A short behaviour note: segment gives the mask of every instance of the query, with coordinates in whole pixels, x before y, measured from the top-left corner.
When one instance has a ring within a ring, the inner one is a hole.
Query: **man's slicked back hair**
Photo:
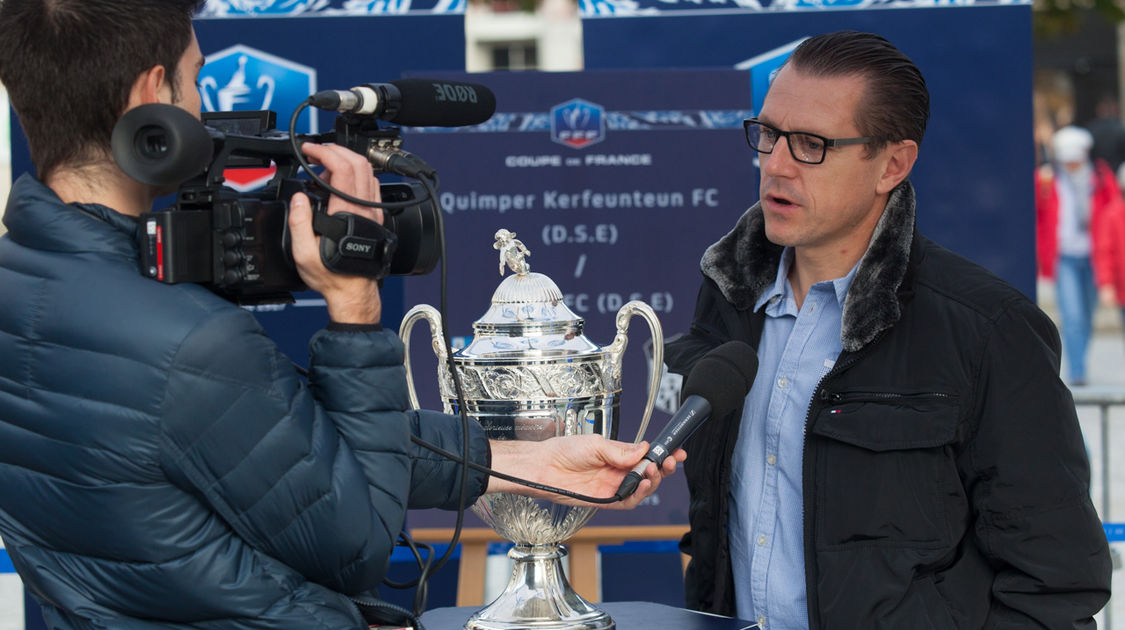
[[[913,140],[921,145],[929,115],[929,95],[924,78],[915,63],[884,38],[876,34],[853,31],[839,31],[809,38],[800,44],[784,64],[809,76],[832,77],[855,75],[864,77],[867,81],[865,92],[857,108],[855,123],[861,135],[873,137],[878,141],[869,146],[871,150],[905,139]]]
[[[139,74],[155,65],[162,65],[176,97],[177,65],[192,39],[192,19],[204,0],[0,0],[0,78],[28,139],[32,159],[41,180],[61,166],[80,167],[109,156],[112,128],[126,107],[129,91]]]

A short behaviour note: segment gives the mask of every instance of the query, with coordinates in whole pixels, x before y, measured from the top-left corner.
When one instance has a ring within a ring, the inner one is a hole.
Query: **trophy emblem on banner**
[[[531,254],[511,231],[500,229],[493,248],[500,250],[500,275],[508,268],[514,273],[500,283],[484,316],[473,324],[474,337],[467,347],[454,353],[452,362],[461,380],[466,414],[480,422],[490,439],[539,441],[555,436],[596,433],[617,440],[622,365],[630,319],[637,314],[647,321],[653,340],[653,361],[647,401],[635,442],[644,435],[657,395],[663,359],[662,328],[651,307],[640,301],[627,302],[616,315],[616,338],[607,347],[598,347],[583,335],[584,320],[563,304],[563,294],[548,276],[531,272],[525,257]],[[499,534],[516,545],[508,554],[515,561],[509,585],[497,599],[471,617],[466,630],[564,629],[605,630],[616,627],[609,615],[588,603],[571,588],[562,571],[561,559],[566,553],[560,544],[583,528],[597,508],[564,506],[519,495],[496,493],[483,496],[471,509]],[[439,313],[429,305],[417,305],[405,315],[399,333],[407,347],[407,381],[412,405],[419,407],[409,363],[409,335],[415,323],[424,318],[431,327],[433,349],[438,358],[439,388],[446,413],[453,413],[459,404],[447,359]]]

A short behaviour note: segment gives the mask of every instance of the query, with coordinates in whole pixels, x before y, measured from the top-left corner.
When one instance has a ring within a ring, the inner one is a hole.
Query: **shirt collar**
[[[785,247],[780,257],[774,283],[762,293],[754,306],[754,311],[758,311],[768,304],[777,304],[785,298],[792,298],[792,291],[787,279],[794,257],[794,251],[792,247]],[[830,281],[839,306],[842,310],[849,289],[856,273],[859,263],[859,261],[843,276]],[[817,283],[814,287],[825,283]],[[779,313],[768,313],[774,315]]]

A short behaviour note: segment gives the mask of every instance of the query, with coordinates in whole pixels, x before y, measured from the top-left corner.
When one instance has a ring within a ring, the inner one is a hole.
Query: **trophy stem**
[[[567,553],[559,543],[538,545],[517,545],[507,553],[514,563],[510,580],[504,592],[492,603],[471,617],[465,626],[465,630],[612,630],[616,626],[608,614],[592,606],[571,588],[562,570],[561,559]]]

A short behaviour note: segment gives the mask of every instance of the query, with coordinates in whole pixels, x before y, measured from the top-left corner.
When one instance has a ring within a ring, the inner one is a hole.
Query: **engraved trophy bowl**
[[[557,436],[595,433],[617,440],[622,365],[630,319],[637,314],[647,321],[653,340],[653,362],[646,405],[634,443],[642,438],[654,407],[663,359],[662,327],[651,307],[640,301],[627,302],[616,314],[616,336],[610,345],[601,348],[583,336],[584,320],[563,304],[563,294],[548,276],[531,272],[525,257],[531,254],[511,231],[497,230],[494,248],[500,251],[500,275],[508,268],[515,272],[500,283],[485,314],[473,324],[473,339],[466,347],[453,353],[452,361],[461,382],[466,414],[481,423],[489,439],[538,441]],[[588,603],[572,589],[562,571],[563,543],[589,522],[597,508],[565,506],[516,494],[495,493],[482,496],[471,509],[514,547],[508,554],[514,561],[509,585],[498,598],[470,618],[465,630],[602,630],[616,627],[609,615]],[[405,315],[399,333],[406,347],[407,385],[412,406],[419,407],[410,367],[409,337],[414,324],[423,319],[430,324],[433,350],[438,359],[439,391],[447,414],[460,411],[438,311],[429,305],[417,305]]]

